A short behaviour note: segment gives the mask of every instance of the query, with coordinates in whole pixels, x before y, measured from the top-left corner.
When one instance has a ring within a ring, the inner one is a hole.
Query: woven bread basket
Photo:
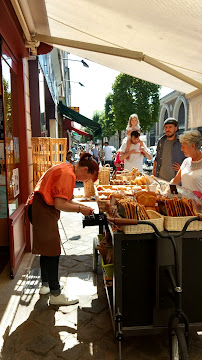
[[[98,206],[100,212],[106,212],[108,210],[110,202],[110,200],[99,200],[98,198],[97,202]]]
[[[93,182],[90,178],[88,181],[84,182],[84,196],[87,197],[91,197],[95,195],[94,183]]]
[[[188,219],[193,218],[193,216],[176,217],[166,216],[164,218],[164,226],[165,230],[170,231],[181,231],[183,228],[185,224]],[[202,221],[193,221],[188,227],[186,231],[201,231],[202,229]]]
[[[101,185],[107,185],[109,184],[110,176],[110,166],[111,165],[107,164],[106,165],[101,168],[100,168],[98,176],[100,186]]]
[[[120,227],[126,235],[127,234],[134,234],[153,233],[154,231],[154,229],[150,226],[146,224],[141,224],[139,225],[121,225]],[[152,210],[147,210],[148,216],[149,214],[150,219],[146,220],[154,224],[160,232],[164,230],[164,216]]]

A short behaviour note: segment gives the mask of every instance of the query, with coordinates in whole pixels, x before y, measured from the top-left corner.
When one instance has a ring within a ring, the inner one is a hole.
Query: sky
[[[88,60],[83,59],[89,66],[89,68],[83,66],[81,62],[82,58],[79,57],[72,54],[68,54],[69,62],[71,87],[71,107],[79,107],[79,113],[91,119],[95,111],[103,111],[106,97],[112,90],[112,85],[114,82],[116,77],[119,73],[118,71],[111,69]],[[162,97],[174,90],[164,87],[163,86],[160,92],[160,97]],[[78,82],[82,83],[85,86],[80,86]],[[72,61],[77,60],[79,61]]]

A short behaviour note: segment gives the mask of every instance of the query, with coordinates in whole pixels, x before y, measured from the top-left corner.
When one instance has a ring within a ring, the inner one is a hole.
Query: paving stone
[[[54,326],[55,320],[55,311],[50,309],[48,309],[41,312],[36,312],[33,316],[33,320],[34,320],[38,323],[47,327],[49,327]]]
[[[39,358],[39,356],[32,353],[28,351],[23,350],[19,352],[20,353],[15,354],[15,356],[14,360],[39,360],[41,359],[41,356],[40,359]]]
[[[87,272],[91,270],[91,267],[86,266],[84,263],[81,263],[77,265],[74,267],[74,272],[85,272],[86,271]]]
[[[79,341],[84,342],[94,342],[99,340],[105,335],[105,331],[103,329],[97,328],[95,330],[95,326],[90,323],[86,324],[88,325],[81,327],[83,328],[78,328],[78,337]]]
[[[78,328],[82,327],[83,326],[84,326],[92,321],[93,317],[92,313],[89,313],[85,311],[82,310],[84,309],[78,309]]]
[[[79,343],[78,344],[69,349],[65,351],[57,351],[56,354],[60,359],[67,360],[71,359],[72,360],[81,360],[83,354],[89,353],[88,352],[88,345]]]
[[[17,352],[18,351],[25,349],[26,345],[28,344],[40,334],[42,333],[42,329],[43,329],[43,333],[48,333],[48,331],[46,328],[42,328],[41,325],[31,320],[29,320],[27,321],[19,327],[21,328],[17,328],[15,332],[13,333],[16,338],[15,344],[15,348]],[[12,336],[8,338],[10,339],[8,340],[13,341],[13,336]]]
[[[43,335],[43,334],[37,337],[36,337],[26,345],[26,348],[36,354],[41,355],[45,355],[52,349],[57,346],[58,342],[53,336],[47,335]]]
[[[74,259],[70,257],[66,257],[66,259],[64,259],[61,263],[62,266],[65,266],[71,268],[76,267],[74,266],[78,265],[78,260]]]
[[[55,326],[58,327],[65,327],[72,328],[72,330],[75,330],[77,327],[77,312],[76,310],[73,312],[68,313],[70,314],[63,314],[65,313],[57,312],[55,315]]]
[[[93,324],[97,327],[102,329],[108,332],[108,331],[113,330],[112,328],[112,324],[110,314],[108,309],[102,312],[103,313],[97,314],[97,315],[93,320]]]

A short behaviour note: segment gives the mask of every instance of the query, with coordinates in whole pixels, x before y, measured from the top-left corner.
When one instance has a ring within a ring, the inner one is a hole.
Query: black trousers
[[[60,291],[60,286],[58,272],[59,260],[59,256],[45,256],[41,255],[40,258],[41,275],[42,285],[47,286],[49,286],[51,294],[60,294],[61,290]]]
[[[113,161],[107,160],[105,161],[105,165],[108,164],[109,164],[111,168],[113,165]]]

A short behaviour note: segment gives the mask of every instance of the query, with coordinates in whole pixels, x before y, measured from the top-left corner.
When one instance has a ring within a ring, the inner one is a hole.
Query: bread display
[[[165,199],[165,204],[168,216],[176,217],[191,216],[196,216],[198,215],[194,207],[193,203],[191,199],[182,198],[180,199],[176,197],[175,197],[171,199]]]
[[[123,207],[125,211],[125,215],[127,219],[133,219],[142,220],[146,220],[150,218],[144,206],[144,205],[139,204],[131,199],[126,198],[124,199],[118,200],[118,204],[122,206],[124,206]]]
[[[147,191],[139,191],[138,193],[137,191],[136,198],[137,202],[147,207],[150,207],[155,208],[155,205],[157,201],[157,194],[155,192]]]
[[[134,185],[146,185],[148,183],[148,179],[143,175],[142,176],[138,176],[133,180],[131,180],[131,184]]]

